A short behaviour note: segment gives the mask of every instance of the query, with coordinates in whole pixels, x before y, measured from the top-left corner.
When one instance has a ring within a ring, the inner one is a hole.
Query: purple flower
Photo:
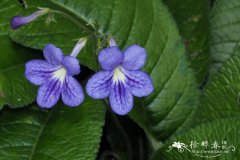
[[[35,20],[40,16],[41,16],[50,12],[50,9],[46,8],[39,8],[39,10],[35,12],[28,16],[15,16],[10,20],[10,24],[12,29],[17,29],[33,21],[34,20]]]
[[[84,94],[81,86],[77,80],[73,76],[80,73],[80,68],[79,61],[75,58],[80,50],[81,50],[87,41],[83,38],[75,47],[72,52],[70,56],[64,56],[61,49],[57,48],[51,44],[47,44],[43,50],[44,54],[45,60],[33,60],[29,61],[26,65],[25,75],[28,80],[32,83],[36,85],[40,85],[38,92],[37,98],[37,102],[41,108],[50,108],[56,104],[61,96],[64,103],[69,106],[78,106],[83,102],[84,98]]]
[[[93,75],[89,80],[87,84],[86,88],[88,95],[95,99],[103,99],[109,97],[111,107],[114,112],[120,115],[124,115],[128,113],[132,109],[133,105],[133,96],[140,97],[147,96],[153,92],[153,87],[151,79],[146,73],[140,70],[145,63],[146,59],[146,53],[145,49],[137,45],[132,45],[127,48],[122,52],[120,50],[116,45],[115,41],[112,38],[110,41],[110,47],[100,51],[98,58],[99,61],[103,70]]]

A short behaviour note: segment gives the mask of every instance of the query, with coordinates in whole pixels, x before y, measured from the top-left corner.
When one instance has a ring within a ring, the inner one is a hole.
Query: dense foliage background
[[[31,159],[86,160],[103,159],[132,160],[192,160],[205,159],[188,152],[181,153],[177,149],[165,152],[173,142],[182,141],[186,142],[207,140],[212,142],[216,140],[220,142],[224,140],[236,147],[236,151],[212,159],[225,160],[236,160],[240,158],[239,146],[240,146],[240,56],[239,50],[240,38],[240,0],[217,0],[213,2],[206,0],[188,0],[184,1],[176,0],[46,0],[30,0],[26,1],[28,7],[24,7],[16,0],[1,0],[0,5],[0,104],[1,109],[0,116],[0,159],[9,160]],[[60,102],[51,110],[40,109],[35,102],[37,88],[28,82],[24,76],[24,67],[26,62],[31,59],[43,59],[41,50],[48,43],[52,43],[61,48],[66,55],[70,53],[78,38],[91,35],[91,39],[84,51],[78,57],[82,65],[82,72],[77,78],[84,86],[87,79],[97,70],[96,53],[99,49],[99,40],[96,34],[113,35],[122,49],[131,44],[138,44],[145,47],[148,53],[148,59],[144,69],[152,77],[155,89],[154,93],[143,99],[135,99],[134,110],[127,116],[120,117],[113,114],[107,110],[108,105],[100,100],[94,100],[88,97],[82,105],[76,108],[69,108]],[[28,15],[37,10],[37,7],[45,7],[62,11],[72,17],[55,14],[56,22],[46,25],[46,16],[38,19],[32,23],[17,30],[10,29],[9,22],[14,15]]]

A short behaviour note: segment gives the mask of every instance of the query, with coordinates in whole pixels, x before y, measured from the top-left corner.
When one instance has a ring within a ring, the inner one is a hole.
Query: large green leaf
[[[219,0],[217,1],[216,1],[210,17],[211,29],[210,50],[213,60],[212,71],[214,72],[229,58],[230,58],[239,47],[240,38],[240,34],[238,34],[240,29],[240,1],[238,0]]]
[[[57,16],[57,23],[51,25],[47,27],[43,27],[44,21],[41,19],[17,31],[12,32],[11,37],[17,42],[30,47],[37,48],[42,48],[45,43],[54,43],[63,48],[72,48],[74,44],[72,40],[80,36],[83,31],[88,32],[82,26],[86,26],[87,22],[91,27],[96,21],[98,25],[100,34],[112,34],[122,48],[135,43],[145,47],[148,53],[148,59],[144,69],[151,75],[155,88],[155,92],[141,103],[135,103],[135,109],[130,116],[150,134],[155,135],[160,140],[164,139],[174,133],[181,132],[190,125],[188,123],[195,108],[198,98],[197,86],[195,84],[192,72],[188,67],[188,63],[186,60],[184,46],[177,30],[176,25],[173,21],[165,6],[158,0],[144,1],[146,0],[83,0],[79,1],[71,0],[53,0],[53,4],[49,3],[49,7],[56,8],[73,15],[82,25],[74,26],[72,22],[68,21],[64,18]],[[80,62],[92,69],[96,69],[96,56],[92,56],[94,53],[94,49],[90,52],[81,54],[80,58]],[[43,2],[36,1],[32,2],[29,1],[29,11],[33,11],[36,6],[44,5]],[[144,120],[142,114],[146,115]],[[92,28],[88,26],[90,31]],[[82,23],[84,19],[86,22]]]
[[[209,11],[209,0],[202,0],[198,1],[194,0],[181,1],[177,0],[164,0],[177,23],[181,34],[183,38],[188,54],[187,54],[192,67],[194,68],[198,81],[201,82],[208,71],[210,58],[208,50],[209,32],[209,24],[208,19],[209,19],[208,15]]]
[[[36,108],[28,108],[20,110],[6,111],[2,113],[0,121],[0,159],[5,160],[9,159],[14,160],[24,159],[33,160],[74,160],[72,159],[81,160],[95,160],[96,154],[98,151],[105,115],[105,107],[101,101],[97,102],[87,98],[83,104],[76,108],[71,108],[58,104],[55,108],[48,111],[41,111]]]
[[[34,100],[35,96],[35,88],[26,81],[24,77],[24,65],[26,61],[37,56],[29,53],[37,52],[33,50],[29,50],[19,45],[13,43],[8,36],[10,18],[20,12],[23,8],[17,3],[12,3],[14,2],[9,0],[5,0],[0,2],[0,17],[1,21],[0,26],[1,33],[0,34],[0,88],[0,109],[3,105],[7,104],[13,107],[17,107],[25,105],[30,103]]]

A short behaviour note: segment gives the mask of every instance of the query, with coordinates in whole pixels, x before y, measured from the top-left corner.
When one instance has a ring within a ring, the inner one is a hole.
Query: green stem
[[[110,115],[114,123],[118,129],[124,140],[127,148],[128,156],[128,160],[132,160],[133,158],[133,154],[132,154],[133,152],[131,143],[130,139],[128,135],[125,131],[118,119],[115,114],[111,109],[107,101],[108,100],[103,100],[103,102],[107,108],[108,112]]]
[[[100,70],[100,66],[98,62],[98,56],[97,56],[99,51],[98,44],[98,25],[95,25],[94,27],[95,31],[93,35],[93,50],[95,53],[95,60],[97,68],[97,72],[98,71]]]

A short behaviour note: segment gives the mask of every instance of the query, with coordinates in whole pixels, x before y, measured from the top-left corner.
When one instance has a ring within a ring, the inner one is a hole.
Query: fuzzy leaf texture
[[[23,160],[56,160],[54,159],[63,160],[94,160],[98,151],[102,129],[104,123],[105,111],[105,106],[100,102],[94,101],[88,98],[81,107],[73,108],[69,108],[60,104],[59,104],[53,109],[49,111],[42,111],[34,106],[24,110],[6,111],[1,114],[0,125],[0,159],[5,160],[9,159],[14,160],[22,159]]]
[[[209,0],[203,0],[199,1],[193,0],[184,1],[174,0],[165,0],[162,2],[166,3],[169,9],[177,23],[180,33],[183,38],[184,43],[187,51],[188,58],[190,62],[192,68],[194,69],[198,82],[201,83],[206,75],[210,64],[209,43],[209,15],[210,8],[209,4]]]
[[[238,0],[218,0],[220,1],[216,1],[214,7],[211,12],[210,17],[211,32],[210,41],[210,53],[212,57],[213,61],[212,67],[211,68],[211,72],[214,73],[233,55],[235,51],[239,50],[240,34],[238,34],[240,27],[240,21],[239,23],[240,15],[240,1]]]

